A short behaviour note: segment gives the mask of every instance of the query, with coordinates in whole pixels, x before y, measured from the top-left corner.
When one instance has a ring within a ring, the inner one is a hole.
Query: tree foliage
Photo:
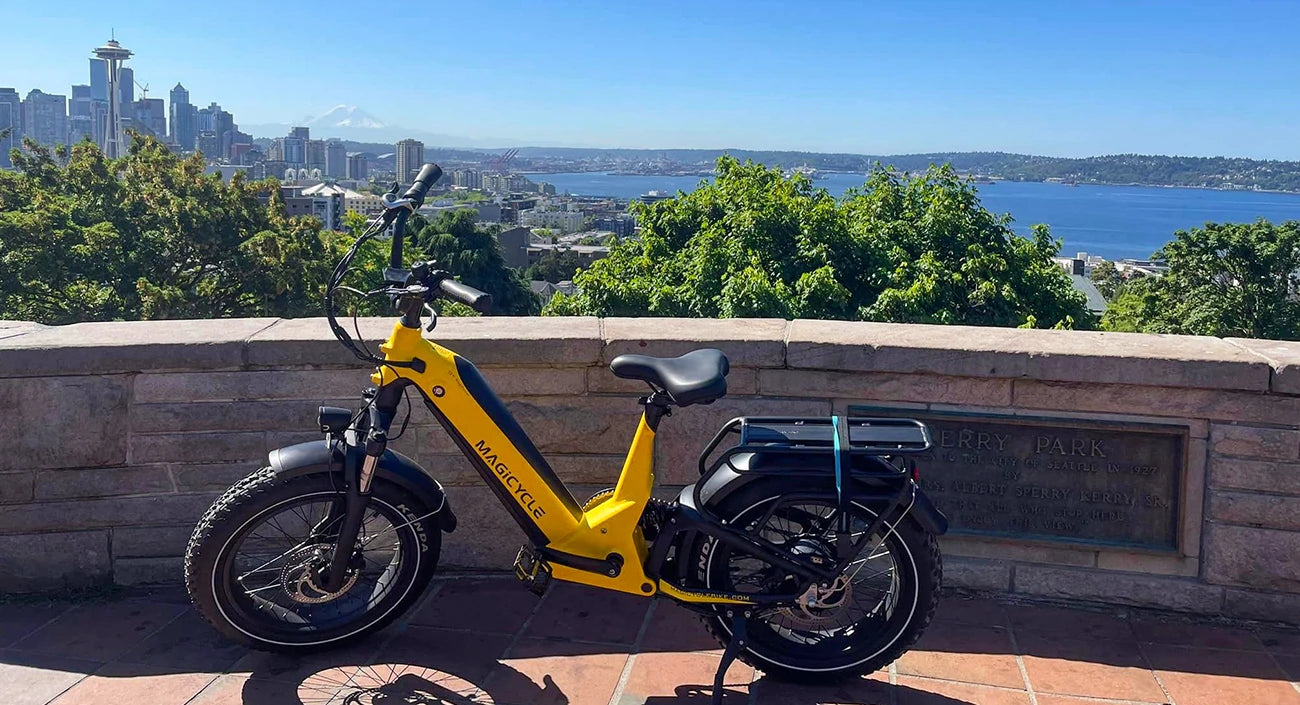
[[[87,320],[312,315],[320,312],[324,284],[332,265],[346,245],[343,235],[321,231],[320,222],[310,218],[287,218],[276,181],[249,182],[237,174],[228,185],[217,175],[205,175],[201,157],[179,158],[154,138],[135,136],[125,156],[110,161],[89,141],[55,153],[30,142],[12,153],[16,172],[0,172],[0,317],[60,324]]]
[[[538,313],[539,302],[520,272],[506,265],[495,232],[490,229],[479,228],[475,223],[476,213],[468,209],[441,212],[436,218],[429,220],[417,215],[409,220],[408,231],[416,253],[420,258],[435,260],[438,266],[453,273],[457,280],[491,294],[493,298],[493,313],[505,315],[529,315]]]
[[[1300,340],[1300,222],[1289,221],[1276,225],[1262,219],[1253,223],[1233,224],[1207,223],[1205,227],[1179,231],[1153,257],[1167,261],[1169,269],[1167,275],[1131,281],[1124,285],[1103,319],[1103,327],[1112,330]]]
[[[574,279],[580,290],[574,297],[555,296],[545,311],[552,314],[717,317],[795,317],[1009,326],[1082,326],[1091,323],[1083,295],[1075,291],[1068,276],[1051,260],[1060,247],[1044,227],[1036,227],[1030,239],[1013,234],[1008,216],[996,216],[982,207],[973,186],[948,167],[934,167],[914,178],[877,166],[863,186],[839,201],[798,173],[788,179],[778,170],[726,157],[718,159],[716,177],[693,192],[651,205],[634,204],[642,237],[615,243],[608,258],[598,261]]]
[[[546,281],[552,283],[568,280],[572,280],[581,266],[581,261],[577,254],[571,250],[563,250],[551,249],[543,253],[538,260],[527,268],[524,273],[525,280],[534,281]]]

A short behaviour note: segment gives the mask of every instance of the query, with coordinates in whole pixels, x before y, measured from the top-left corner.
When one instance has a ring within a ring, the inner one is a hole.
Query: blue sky
[[[469,138],[593,146],[794,149],[872,153],[997,150],[1068,156],[1129,152],[1299,159],[1300,146],[1300,2],[1097,1],[979,2],[770,2],[766,0],[633,3],[618,0],[522,3],[487,2],[311,3],[132,1],[113,6],[100,0],[2,1],[6,33],[0,44],[0,86],[68,93],[70,83],[86,83],[88,50],[107,38],[110,30],[137,55],[131,65],[157,98],[181,80],[199,105],[216,99],[243,125],[295,121],[341,103],[354,104],[389,124]]]

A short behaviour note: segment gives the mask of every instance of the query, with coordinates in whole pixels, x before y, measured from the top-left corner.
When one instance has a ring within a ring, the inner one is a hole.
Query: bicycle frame
[[[613,494],[585,512],[470,361],[422,337],[421,330],[398,323],[380,350],[388,361],[421,361],[411,366],[381,365],[371,378],[380,387],[411,384],[419,389],[430,409],[533,543],[546,549],[554,578],[644,596],[658,592],[658,582],[645,575],[644,566],[649,550],[639,525],[654,484],[653,456],[655,433],[642,414]]]

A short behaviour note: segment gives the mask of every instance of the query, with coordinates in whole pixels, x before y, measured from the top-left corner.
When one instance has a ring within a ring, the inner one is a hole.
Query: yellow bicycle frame
[[[649,549],[639,525],[654,484],[653,458],[655,433],[642,415],[613,494],[584,511],[469,361],[443,347],[424,339],[419,328],[409,328],[398,322],[380,350],[389,361],[422,361],[413,367],[382,365],[372,376],[373,383],[382,386],[406,379],[421,391],[432,410],[536,546],[600,562],[617,555],[623,562],[617,576],[551,563],[553,578],[644,596],[654,595],[661,586],[643,572]],[[718,598],[692,599],[690,594],[663,583],[664,594],[689,602],[718,602]]]

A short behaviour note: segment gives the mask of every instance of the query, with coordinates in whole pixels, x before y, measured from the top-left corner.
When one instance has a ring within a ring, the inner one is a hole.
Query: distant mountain
[[[384,123],[355,106],[339,104],[319,117],[306,119],[304,126],[314,129],[329,130],[335,128],[347,128],[380,129],[387,127]]]
[[[352,142],[394,144],[399,140],[410,138],[420,140],[429,146],[455,148],[523,147],[526,143],[517,140],[499,139],[476,139],[390,125],[357,106],[341,104],[330,109],[318,117],[308,117],[292,123],[240,124],[242,130],[259,138],[273,138],[287,135],[291,127],[309,127],[313,138],[337,138]]]

